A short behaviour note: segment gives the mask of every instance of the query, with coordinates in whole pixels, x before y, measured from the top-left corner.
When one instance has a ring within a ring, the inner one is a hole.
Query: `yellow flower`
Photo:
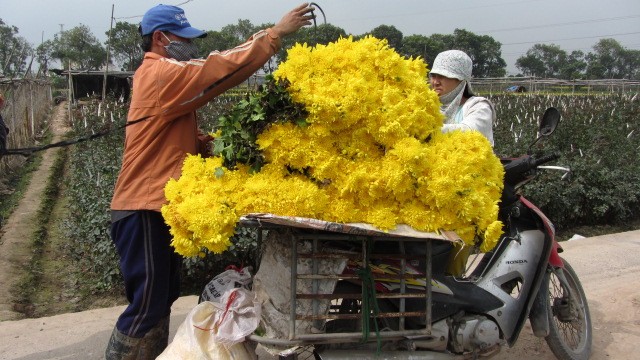
[[[224,169],[222,159],[190,156],[185,160],[180,179],[169,181],[164,189],[168,202],[162,209],[162,213],[171,230],[176,251],[186,256],[199,256],[204,248],[221,253],[230,245],[229,239],[240,216],[248,213],[263,212],[286,216],[302,216],[337,222],[365,222],[387,231],[399,224],[406,224],[420,231],[455,230],[467,244],[473,244],[476,238],[483,239],[481,250],[487,251],[494,247],[502,232],[502,224],[497,218],[504,171],[487,140],[478,132],[459,132],[441,133],[442,118],[438,96],[426,84],[427,68],[421,60],[404,58],[388,47],[386,41],[368,37],[358,41],[348,37],[331,44],[312,47],[298,44],[289,50],[288,58],[274,74],[277,79],[289,81],[288,92],[295,101],[303,105],[308,113],[307,126],[301,127],[291,123],[274,123],[258,136],[256,143],[263,154],[266,163],[258,173],[251,174],[240,163],[235,170]]]

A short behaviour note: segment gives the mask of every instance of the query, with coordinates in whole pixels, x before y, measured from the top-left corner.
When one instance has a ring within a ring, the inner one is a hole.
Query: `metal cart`
[[[276,216],[268,214],[252,214],[241,219],[241,226],[257,227],[260,244],[267,247],[278,241],[281,247],[271,250],[270,258],[277,257],[275,265],[262,258],[256,277],[274,281],[264,290],[274,296],[283,296],[276,282],[288,276],[274,272],[274,267],[283,266],[290,269],[288,289],[288,307],[284,298],[280,313],[288,315],[288,329],[279,328],[278,336],[266,334],[249,336],[248,340],[261,344],[281,348],[291,348],[325,344],[351,344],[357,347],[363,344],[376,344],[379,351],[381,342],[395,342],[398,347],[411,350],[411,339],[424,339],[432,337],[432,282],[424,280],[432,278],[432,250],[434,241],[460,241],[454,232],[445,232],[441,234],[418,232],[408,227],[401,227],[391,232],[384,232],[366,224],[339,224],[312,219]],[[398,265],[396,274],[381,274],[371,270],[369,265],[381,259],[396,261]],[[423,311],[407,311],[404,304],[408,299],[424,299]],[[376,322],[394,318],[395,327],[374,330]],[[419,318],[424,325],[420,328],[407,329],[408,318]],[[382,281],[395,283],[394,291],[380,292],[379,285]],[[362,268],[360,273],[343,271],[349,262],[359,264]],[[419,261],[425,264],[423,273],[417,273],[408,265]],[[347,332],[334,325],[346,322],[359,325]],[[420,278],[424,284],[421,290],[412,289],[407,284]],[[379,304],[387,299],[398,305],[390,311]],[[380,253],[374,244],[384,244],[395,251]],[[352,284],[349,288],[356,291],[345,291],[335,284]],[[331,267],[326,263],[345,264]],[[360,304],[356,307],[343,304]],[[422,251],[414,251],[418,245]]]

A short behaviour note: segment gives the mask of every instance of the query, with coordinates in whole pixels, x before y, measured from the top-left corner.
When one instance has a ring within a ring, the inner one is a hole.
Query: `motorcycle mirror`
[[[529,153],[531,152],[531,148],[543,137],[551,135],[555,130],[557,126],[560,121],[561,116],[559,111],[554,107],[548,107],[543,115],[539,125],[538,136],[535,140],[529,147]]]
[[[549,107],[545,112],[540,123],[539,130],[539,134],[542,136],[548,136],[552,134],[555,130],[557,126],[560,121],[560,117],[561,117],[560,113],[557,109],[553,107]]]

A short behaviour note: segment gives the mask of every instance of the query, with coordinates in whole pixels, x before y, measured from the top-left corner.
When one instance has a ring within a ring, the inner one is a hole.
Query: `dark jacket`
[[[9,132],[9,128],[6,125],[1,115],[0,116],[0,154],[4,153],[6,149],[6,145],[7,137]]]

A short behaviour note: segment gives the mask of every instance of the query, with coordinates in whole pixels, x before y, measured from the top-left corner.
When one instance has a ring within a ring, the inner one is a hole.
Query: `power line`
[[[631,32],[629,33],[623,33],[604,35],[593,36],[583,37],[568,38],[560,39],[545,40],[533,41],[522,42],[512,43],[500,44],[503,46],[516,45],[536,43],[545,43],[557,41],[580,40],[580,39],[603,38],[615,36],[619,36],[630,35],[640,34],[640,32]]]
[[[600,22],[622,20],[636,18],[640,17],[640,15],[630,15],[628,16],[614,17],[608,18],[594,19],[577,21],[561,23],[550,24],[519,27],[498,29],[490,30],[476,31],[479,33],[488,33],[508,31],[521,30],[533,29],[540,28],[545,28],[559,26],[566,26],[571,25],[586,24]]]
[[[140,18],[144,16],[145,15],[133,15],[135,16],[119,17],[114,17],[114,20],[125,20],[129,19]]]
[[[514,56],[525,55],[526,51],[525,52],[519,51],[515,52],[503,52],[502,51],[501,56],[506,57],[510,57]],[[586,48],[573,48],[568,50],[564,49],[563,50],[568,52],[569,53],[573,52],[574,51],[582,51],[584,54],[593,50],[593,45],[592,47]],[[626,49],[634,50],[638,47],[640,47],[640,44],[623,45],[623,47]],[[527,51],[530,50],[529,48]]]

